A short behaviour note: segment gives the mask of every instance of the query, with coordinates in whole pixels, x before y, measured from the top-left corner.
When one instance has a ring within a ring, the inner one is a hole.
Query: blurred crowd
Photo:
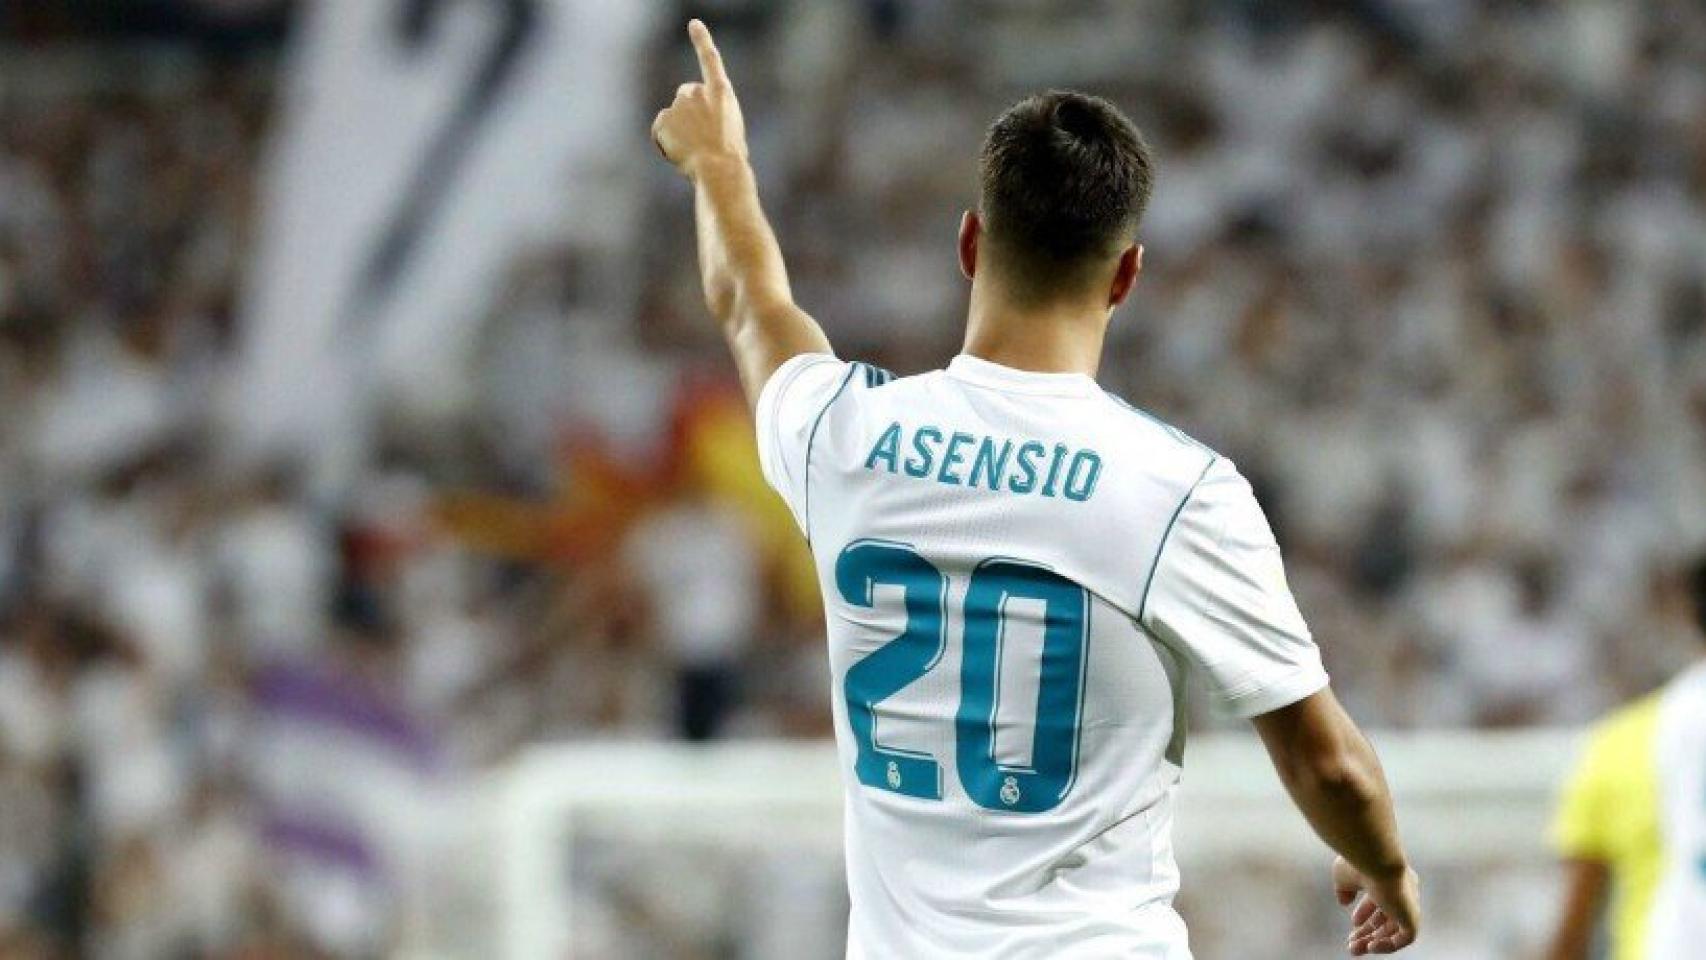
[[[999,14],[967,27],[956,4],[875,4],[860,33],[851,8],[813,5],[772,57],[735,47],[761,168],[801,300],[823,319],[840,350],[908,373],[938,364],[957,347],[962,294],[950,247],[955,212],[973,201],[973,143],[998,107],[1041,83],[1095,88],[1129,108],[1159,149],[1157,193],[1142,234],[1149,257],[1133,307],[1116,317],[1102,382],[1233,458],[1253,480],[1285,547],[1293,583],[1347,695],[1370,722],[1394,725],[1506,725],[1575,721],[1654,681],[1691,652],[1668,571],[1706,541],[1706,76],[1706,15],[1693,3],[1351,3],[1318,17],[1303,3],[988,4]],[[689,276],[674,300],[687,313]]]
[[[646,199],[644,248],[601,252],[638,263],[646,284],[628,314],[588,316],[604,277],[582,250],[540,249],[494,295],[479,354],[433,416],[381,416],[362,474],[336,499],[314,488],[299,462],[233,458],[223,412],[280,61],[265,46],[234,57],[167,48],[42,51],[0,63],[0,787],[0,957],[374,955],[394,938],[395,856],[356,798],[326,801],[358,766],[395,792],[430,791],[540,739],[827,735],[829,704],[810,573],[799,540],[757,478],[744,411],[699,303],[687,195],[662,164],[634,163]],[[1706,10],[1693,0],[1307,3],[1071,0],[1049,3],[864,1],[706,5],[743,98],[765,199],[787,252],[798,299],[821,319],[841,352],[909,374],[943,364],[957,349],[964,298],[951,244],[959,211],[975,201],[974,152],[988,117],[1038,85],[1086,87],[1115,99],[1143,125],[1161,159],[1142,285],[1112,330],[1102,383],[1232,457],[1255,483],[1285,548],[1292,583],[1353,713],[1370,726],[1499,726],[1577,722],[1657,682],[1696,651],[1671,570],[1706,541]],[[646,72],[661,104],[692,62],[667,17]]]

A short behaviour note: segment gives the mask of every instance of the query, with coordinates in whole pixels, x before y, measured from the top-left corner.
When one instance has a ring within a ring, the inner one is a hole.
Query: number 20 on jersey
[[[955,718],[956,771],[968,798],[986,809],[1036,814],[1055,808],[1070,792],[1075,776],[1089,619],[1089,597],[1081,586],[1040,565],[1006,558],[992,558],[977,565],[970,576],[963,607],[964,636],[960,676],[960,701]],[[936,759],[927,754],[878,745],[875,735],[876,706],[936,668],[946,648],[948,577],[909,545],[862,539],[844,548],[834,568],[838,591],[845,601],[858,607],[874,608],[877,585],[900,587],[906,617],[903,632],[847,669],[843,685],[849,721],[857,748],[856,775],[863,785],[921,799],[942,799],[942,771]],[[1005,766],[995,759],[995,738],[1006,606],[1013,599],[1042,602],[1044,627],[1032,756],[1030,766]]]

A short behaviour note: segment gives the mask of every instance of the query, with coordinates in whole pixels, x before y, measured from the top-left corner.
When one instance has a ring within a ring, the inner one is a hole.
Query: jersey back
[[[1248,485],[1227,459],[1105,393],[1086,375],[1023,372],[962,355],[945,370],[897,380],[868,365],[808,354],[787,362],[766,384],[758,408],[759,447],[766,477],[785,498],[812,547],[825,602],[836,735],[844,773],[850,957],[1188,957],[1185,930],[1170,904],[1178,882],[1170,844],[1173,795],[1182,760],[1182,684],[1186,671],[1199,670],[1222,708],[1247,717],[1295,702],[1327,684],[1319,657],[1285,582],[1276,544]]]

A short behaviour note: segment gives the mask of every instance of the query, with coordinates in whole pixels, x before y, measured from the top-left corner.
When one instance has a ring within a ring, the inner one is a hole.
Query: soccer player
[[[756,417],[762,470],[793,512],[815,556],[826,606],[837,744],[844,764],[846,852],[850,902],[849,958],[1189,958],[1185,929],[1171,904],[1178,880],[1169,838],[1183,749],[1181,692],[1187,671],[1200,671],[1223,708],[1253,720],[1297,806],[1339,858],[1331,872],[1340,902],[1351,908],[1350,953],[1394,953],[1414,940],[1420,919],[1418,883],[1398,839],[1390,797],[1374,752],[1337,702],[1283,574],[1278,548],[1248,485],[1228,460],[1102,391],[1093,380],[1109,318],[1139,277],[1142,249],[1133,241],[1151,187],[1151,157],[1136,128],[1104,100],[1051,92],[1019,102],[995,122],[982,149],[982,203],[961,220],[957,258],[972,287],[964,350],[946,369],[906,378],[835,356],[820,326],[793,301],[779,246],[760,208],[737,97],[706,27],[689,25],[703,80],[682,85],[651,128],[659,150],[693,184],[703,293],[730,346]]]
[[[1577,769],[1567,785],[1553,830],[1554,843],[1567,863],[1565,902],[1548,957],[1552,960],[1587,960],[1600,913],[1613,893],[1609,926],[1612,960],[1679,960],[1702,955],[1699,939],[1706,930],[1706,662],[1685,671],[1659,691],[1610,715],[1596,726]],[[1697,624],[1706,635],[1706,556],[1695,563],[1688,578]]]

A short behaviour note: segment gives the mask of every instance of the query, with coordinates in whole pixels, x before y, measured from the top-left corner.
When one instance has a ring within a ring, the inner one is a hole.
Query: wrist
[[[1363,870],[1364,875],[1372,882],[1379,884],[1386,884],[1398,882],[1407,876],[1411,869],[1409,862],[1404,856],[1400,855],[1394,859],[1372,864],[1368,868]]]
[[[697,183],[708,179],[745,178],[751,175],[750,164],[745,154],[728,151],[720,151],[702,155],[693,160],[687,172],[690,179]]]

